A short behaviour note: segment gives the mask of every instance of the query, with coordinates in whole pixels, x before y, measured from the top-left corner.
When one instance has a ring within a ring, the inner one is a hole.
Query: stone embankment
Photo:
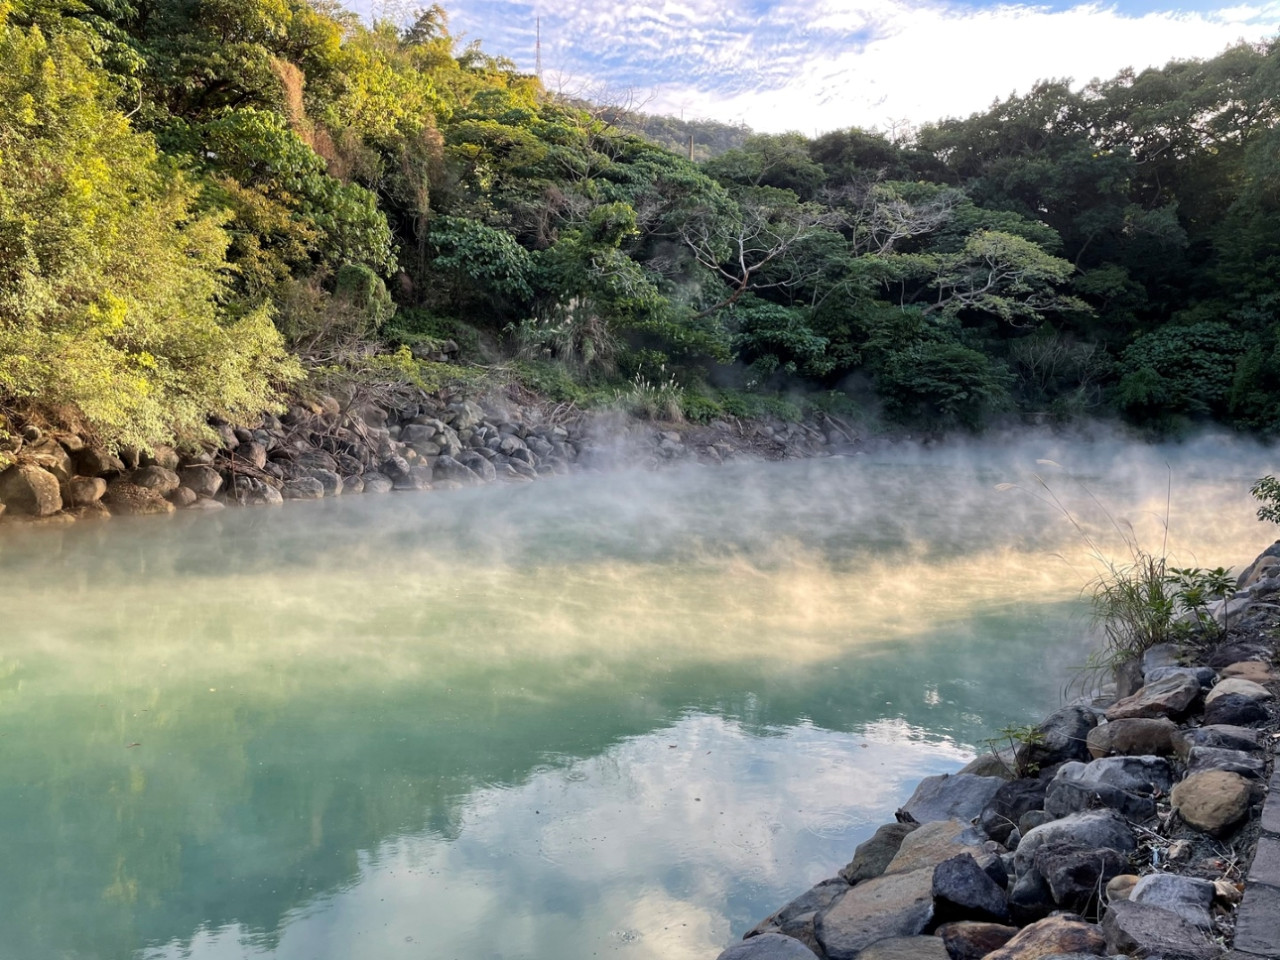
[[[1118,956],[1188,960],[1280,958],[1280,772],[1274,769],[1280,671],[1275,667],[1280,609],[1280,548],[1277,542],[1240,577],[1236,598],[1219,604],[1213,615],[1228,622],[1212,645],[1152,648],[1103,695],[1058,709],[1012,750],[980,757],[956,774],[925,778],[890,823],[857,848],[850,863],[758,924],[718,960],[1071,960]]]
[[[580,470],[625,464],[652,465],[684,461],[717,463],[743,455],[771,460],[858,451],[862,444],[852,427],[826,415],[810,423],[717,421],[706,425],[649,423],[611,414],[588,415],[509,395],[479,402],[426,395],[384,403],[341,401],[332,397],[295,402],[283,416],[264,415],[253,429],[214,424],[221,442],[182,452],[170,449],[106,451],[82,435],[24,425],[8,443],[16,462],[0,473],[0,520],[43,520],[51,522],[125,514],[159,514],[181,509],[209,510],[231,505],[271,505],[343,495],[443,489],[500,481],[523,482]]]

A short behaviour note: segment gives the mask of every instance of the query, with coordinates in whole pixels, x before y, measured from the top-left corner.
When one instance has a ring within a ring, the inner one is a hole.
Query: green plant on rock
[[[1212,601],[1225,598],[1235,587],[1235,580],[1230,574],[1229,568],[1218,567],[1210,570],[1195,568],[1170,568],[1167,580],[1174,589],[1174,599],[1180,612],[1186,616],[1181,622],[1193,623],[1210,638],[1216,638],[1225,633],[1227,625],[1225,613],[1223,623],[1219,624],[1208,611],[1208,604]]]
[[[1257,516],[1260,521],[1276,523],[1280,523],[1280,480],[1271,474],[1256,480],[1251,489],[1251,495],[1262,504],[1257,511]]]
[[[997,736],[984,741],[991,749],[993,754],[1004,763],[1001,751],[1007,746],[1014,759],[1014,766],[1010,769],[1019,779],[1035,776],[1039,771],[1039,764],[1033,761],[1031,748],[1045,743],[1045,733],[1037,725],[1028,724],[1024,725],[1008,725],[1000,729]]]

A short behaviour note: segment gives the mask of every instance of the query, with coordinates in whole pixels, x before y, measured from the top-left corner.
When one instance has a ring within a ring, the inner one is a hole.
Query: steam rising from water
[[[1097,570],[1079,528],[1122,557],[1126,534],[1153,550],[1166,541],[1176,564],[1242,566],[1272,537],[1254,518],[1247,486],[1272,468],[1269,452],[1222,437],[1166,448],[1030,439],[823,461],[573,477],[534,485],[349,500],[58,529],[5,529],[0,537],[0,763],[6,771],[0,843],[30,852],[0,871],[0,897],[14,906],[0,933],[18,956],[67,952],[86,957],[338,957],[360,952],[392,958],[475,953],[484,943],[511,957],[705,957],[805,885],[832,873],[924,774],[952,769],[1001,726],[1042,716],[1088,648],[1079,590]]]

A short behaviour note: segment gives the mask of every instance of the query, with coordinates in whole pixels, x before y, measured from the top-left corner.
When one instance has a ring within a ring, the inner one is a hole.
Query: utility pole
[[[536,52],[535,69],[536,76],[541,80],[543,72],[540,33],[540,16],[536,18],[536,41],[535,48]]]

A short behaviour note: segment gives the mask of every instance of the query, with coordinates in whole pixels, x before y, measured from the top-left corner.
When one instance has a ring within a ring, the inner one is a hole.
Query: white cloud
[[[529,28],[536,14],[542,17],[543,59],[549,73],[575,78],[569,88],[629,90],[651,97],[648,110],[742,122],[762,131],[798,129],[807,134],[854,125],[883,128],[896,121],[922,122],[984,109],[996,98],[1027,89],[1038,79],[1070,77],[1079,82],[1111,76],[1124,67],[1158,66],[1174,58],[1211,57],[1239,39],[1260,40],[1280,30],[1280,3],[1242,4],[1204,12],[1163,11],[1130,16],[1115,7],[1091,3],[1064,9],[1012,4],[982,8],[932,0],[728,0],[674,0],[649,8],[611,0],[562,0],[551,7],[526,0],[460,0],[450,5],[453,25],[491,50],[531,68],[534,50]]]

